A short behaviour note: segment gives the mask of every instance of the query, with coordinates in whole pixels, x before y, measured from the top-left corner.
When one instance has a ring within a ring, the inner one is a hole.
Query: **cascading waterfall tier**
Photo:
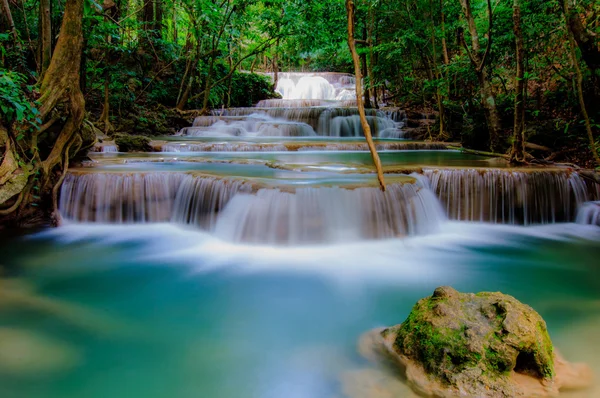
[[[356,95],[355,86],[355,80],[354,75],[338,73],[279,73],[277,85],[275,91],[279,93],[283,99],[306,100],[314,100],[318,99],[325,100],[350,100],[354,99]]]
[[[252,135],[275,136],[308,136],[349,137],[364,137],[357,108],[343,107],[317,106],[318,107],[288,108],[267,107],[263,108],[233,108],[213,111],[213,116],[201,116],[196,118],[192,127],[183,129],[181,135],[198,136],[223,133],[223,135],[244,136]],[[366,109],[366,114],[371,129],[375,136],[383,138],[401,138],[403,134],[400,128],[402,124],[391,119],[386,112],[370,109]],[[303,126],[296,132],[285,131],[286,126]],[[259,130],[262,125],[269,125],[275,128],[269,131]]]
[[[584,224],[600,226],[600,202],[596,201],[597,202],[588,202],[581,205],[578,212],[576,222],[580,224]]]
[[[428,177],[433,191],[439,198],[450,219],[512,224],[539,224],[574,221],[578,206],[585,202],[596,198],[596,193],[578,173],[569,171],[555,170],[538,170],[516,171],[496,169],[425,169],[423,174]]]
[[[263,143],[245,142],[241,142],[202,142],[198,143],[194,142],[177,142],[165,143],[159,146],[160,152],[264,152],[309,151],[369,151],[367,142],[351,142],[286,141],[275,143]],[[448,149],[448,145],[443,143],[429,142],[412,142],[380,141],[375,143],[377,151],[420,150],[444,150]]]
[[[171,222],[195,225],[215,233],[222,238],[238,242],[293,244],[325,242],[340,240],[381,238],[429,233],[435,230],[444,216],[438,202],[431,192],[418,180],[402,184],[390,184],[385,194],[375,187],[348,189],[337,187],[316,187],[290,186],[286,189],[269,187],[246,180],[180,173],[83,173],[68,173],[61,191],[60,210],[64,218],[71,221],[124,223],[145,222]]]

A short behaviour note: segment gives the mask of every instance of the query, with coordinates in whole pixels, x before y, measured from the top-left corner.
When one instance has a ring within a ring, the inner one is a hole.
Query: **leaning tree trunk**
[[[516,87],[515,104],[514,126],[513,135],[513,143],[510,158],[512,163],[526,163],[525,152],[525,138],[524,125],[525,113],[524,92],[525,88],[524,79],[524,47],[521,23],[521,10],[519,0],[514,0],[513,7],[513,28],[515,36],[516,54],[516,66],[515,89]]]
[[[345,4],[346,6],[348,22],[348,45],[351,52],[355,71],[356,93],[357,105],[360,117],[361,124],[370,150],[377,173],[379,183],[382,191],[386,190],[381,161],[375,147],[372,137],[370,127],[367,121],[363,102],[362,75],[360,64],[360,60],[356,48],[354,36],[354,14],[355,8],[353,0],[346,0]]]
[[[22,221],[36,217],[46,217],[56,210],[58,190],[67,170],[70,156],[77,153],[83,144],[82,131],[85,101],[79,85],[80,65],[83,39],[82,34],[83,0],[67,0],[59,38],[51,61],[40,88],[40,116],[44,125],[34,131],[18,126],[12,131],[0,127],[0,147],[4,146],[4,154],[0,172],[0,216],[8,217],[10,221]],[[58,214],[54,213],[54,221],[58,222]],[[46,138],[42,139],[42,132],[47,132]],[[15,168],[15,160],[20,159]],[[16,193],[15,186],[20,188]]]

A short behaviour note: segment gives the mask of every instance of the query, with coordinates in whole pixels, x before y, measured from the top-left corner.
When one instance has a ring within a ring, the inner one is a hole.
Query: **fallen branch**
[[[509,160],[510,156],[506,154],[502,154],[491,152],[468,149],[460,147],[452,146],[448,145],[448,149],[458,150],[462,152],[462,153],[478,155],[483,156],[494,157],[498,157],[503,158]]]

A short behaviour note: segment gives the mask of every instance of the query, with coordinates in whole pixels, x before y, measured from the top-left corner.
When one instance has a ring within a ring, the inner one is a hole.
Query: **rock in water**
[[[591,384],[591,371],[584,365],[575,365],[567,362],[555,352],[544,321],[532,308],[505,294],[486,292],[474,294],[460,293],[450,287],[439,287],[432,296],[422,299],[415,305],[406,321],[400,325],[367,334],[361,341],[361,352],[371,359],[381,360],[381,354],[399,364],[404,371],[408,383],[417,392],[425,396],[444,397],[470,396],[485,397],[509,397],[522,396],[531,397],[556,396],[561,388],[583,388]]]

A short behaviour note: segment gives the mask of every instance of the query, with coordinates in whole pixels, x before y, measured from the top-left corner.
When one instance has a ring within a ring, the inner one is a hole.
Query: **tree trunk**
[[[524,93],[525,89],[524,78],[524,47],[521,23],[521,10],[519,0],[514,0],[513,5],[513,28],[515,36],[516,58],[516,69],[515,86],[516,90],[515,97],[515,109],[513,133],[513,143],[510,158],[512,163],[516,163],[521,164],[526,162],[525,151],[525,133],[524,129],[525,111],[525,102]]]
[[[154,5],[154,15],[153,26],[154,38],[158,39],[162,39],[163,13],[163,7],[162,0],[155,0]]]
[[[375,40],[374,34],[375,16],[375,10],[373,5],[371,3],[369,10],[368,42],[369,54],[369,59],[367,73],[369,78],[370,88],[370,96],[373,100],[373,105],[375,109],[379,109],[377,98],[377,94],[374,74],[375,60],[373,48],[373,43]]]
[[[364,90],[364,107],[369,109],[372,108],[369,90],[367,89],[368,90]],[[362,70],[364,70],[368,77],[367,55],[367,54],[363,52],[360,56],[360,58],[362,65]],[[366,26],[363,30],[363,40],[366,41],[367,39],[367,31]],[[371,84],[370,80],[369,82],[368,81],[369,85]],[[362,81],[361,84],[362,86]],[[365,84],[367,83],[366,81]]]
[[[104,133],[107,134],[113,129],[110,120],[110,78],[109,67],[111,63],[111,57],[110,53],[112,38],[109,33],[106,38],[107,45],[106,47],[104,56],[105,60],[105,66],[103,75],[104,81],[104,99],[103,110],[99,122],[104,126]],[[110,18],[114,13],[114,8],[116,4],[111,0],[104,0],[103,6],[105,15],[104,19],[107,24],[110,22]]]
[[[9,5],[8,0],[0,0],[1,2],[3,14],[6,21],[9,29],[14,37],[15,43],[19,42],[19,38],[18,33],[16,29]]]
[[[50,63],[52,54],[52,37],[51,14],[51,0],[40,0],[39,15],[39,23],[40,39],[41,43],[40,48],[40,80],[42,79]]]
[[[175,44],[177,44],[178,40],[177,21],[177,0],[174,0],[172,12],[172,39]]]
[[[567,29],[571,31],[572,36],[581,52],[582,58],[591,70],[594,71],[600,68],[600,50],[598,47],[595,33],[587,29],[582,22],[582,18],[576,10],[571,8],[571,3],[569,0],[561,2],[566,19]],[[572,7],[575,7],[574,2]]]
[[[215,56],[211,54],[211,58],[209,64],[209,68],[208,73],[206,77],[203,102],[202,108],[202,112],[207,112],[209,103],[212,85],[212,82],[214,71]]]
[[[154,20],[154,0],[144,0],[143,10],[142,15],[142,27],[144,31],[148,31],[153,28]]]
[[[361,124],[370,150],[377,173],[379,183],[382,191],[385,191],[386,189],[381,162],[372,138],[370,127],[367,121],[363,102],[362,83],[361,84],[362,76],[359,57],[356,48],[354,36],[354,14],[355,8],[353,0],[346,0],[345,3],[347,12],[348,32],[348,45],[351,52],[355,71],[357,105],[360,117]]]
[[[570,13],[569,8],[568,0],[564,0],[563,5],[565,13],[565,19],[567,26],[567,32],[570,48],[571,61],[576,72],[577,82],[577,91],[581,112],[585,122],[587,135],[592,155],[597,165],[600,166],[600,157],[597,150],[589,116],[583,94],[583,76],[576,52],[576,41],[572,32],[569,28],[570,23],[569,18]]]
[[[439,116],[439,127],[438,140],[447,140],[450,136],[446,133],[445,111],[441,89],[439,84],[439,80],[441,80],[442,76],[438,68],[435,34],[435,23],[433,15],[433,0],[430,0],[431,39],[432,51],[432,67],[434,72],[432,77],[438,80],[436,87],[436,100]]]
[[[489,133],[489,146],[491,151],[495,152],[499,145],[501,127],[500,118],[498,114],[495,97],[489,75],[485,69],[492,42],[492,35],[493,13],[491,0],[487,0],[488,16],[488,42],[484,53],[481,54],[480,42],[474,18],[471,11],[470,0],[460,0],[463,11],[471,37],[471,49],[468,48],[462,30],[459,31],[459,38],[469,57],[477,75],[480,86],[480,94]]]
[[[273,70],[274,76],[273,91],[277,88],[279,77],[278,53],[279,45],[279,39],[277,39],[276,44],[273,60]]]
[[[81,148],[83,141],[81,133],[85,102],[79,86],[79,80],[82,45],[83,0],[67,0],[59,37],[53,56],[43,79],[40,90],[40,117],[44,124],[36,131],[16,131],[28,137],[17,146],[10,142],[16,137],[5,136],[5,160],[19,156],[22,161],[29,161],[26,165],[19,164],[18,168],[11,175],[27,180],[16,198],[12,198],[10,207],[0,209],[0,216],[11,216],[17,219],[23,219],[51,211],[56,210],[58,189],[67,170],[70,156]],[[0,197],[7,188],[6,182],[11,180],[12,176],[0,173]],[[50,131],[45,140],[37,142],[42,131]],[[30,206],[37,200],[41,200],[42,206]],[[41,160],[41,152],[49,154]],[[31,193],[35,186],[37,196]]]
[[[445,19],[444,6],[443,4],[444,0],[440,0],[441,25],[442,37],[442,46],[443,52],[444,64],[447,65],[450,63],[449,59],[449,55],[447,45],[445,29]]]

